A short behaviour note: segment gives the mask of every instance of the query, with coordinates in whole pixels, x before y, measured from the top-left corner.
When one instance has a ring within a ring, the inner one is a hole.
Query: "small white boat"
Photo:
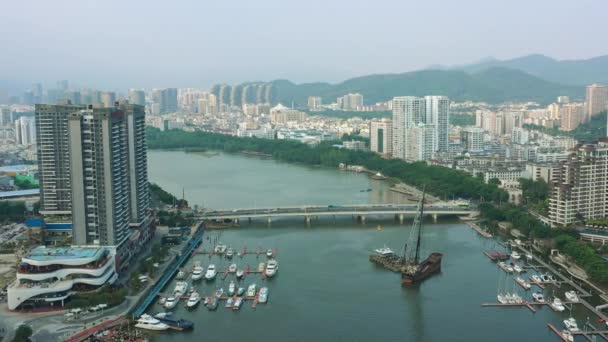
[[[136,327],[137,328],[143,329],[161,331],[166,330],[170,327],[167,324],[163,323],[159,320],[149,315],[145,314],[144,314],[139,317],[139,318],[136,322],[135,328]]]
[[[177,281],[174,290],[174,297],[178,297],[176,298],[178,299],[182,296],[187,293],[189,286],[189,285],[187,282],[183,281]]]
[[[192,273],[192,279],[194,280],[198,280],[202,279],[204,275],[204,271],[205,271],[200,262],[196,261],[198,262],[195,262],[194,267]]]
[[[247,290],[247,296],[250,297],[254,297],[256,294],[256,284],[254,283],[250,285]]]
[[[508,298],[504,295],[502,294],[498,294],[497,297],[498,302],[502,304],[506,304],[509,303],[509,302]]]
[[[528,253],[527,255],[526,253],[526,258],[528,261],[532,261],[533,259],[533,255]]]
[[[231,259],[234,255],[234,249],[230,248],[229,247],[226,251],[225,256],[229,259]]]
[[[385,245],[384,247],[375,249],[374,252],[384,257],[391,256],[395,255],[395,252],[391,249]]]
[[[244,276],[244,270],[240,269],[239,268],[236,272],[236,277],[240,279],[241,278]]]
[[[220,298],[223,294],[224,293],[224,289],[222,288],[219,289],[215,291],[215,296],[216,298]]]
[[[234,295],[234,294],[236,290],[236,286],[234,282],[235,281],[231,281],[229,285],[228,294],[230,296]]]
[[[266,256],[270,258],[272,257],[274,253],[272,249],[268,249],[266,252]]]
[[[544,303],[545,301],[543,294],[539,292],[535,292],[532,294],[533,300],[539,303]]]
[[[234,263],[229,266],[228,271],[230,273],[235,273],[237,270],[237,264]]]
[[[245,292],[245,288],[241,287],[239,287],[236,293],[237,293],[238,296],[243,296]]]
[[[522,297],[519,295],[515,293],[511,295],[512,301],[514,303],[518,304],[522,304],[524,302]]]
[[[532,275],[530,278],[532,282],[539,283],[541,282],[541,278],[538,275],[534,274],[536,275]]]
[[[565,296],[567,300],[567,301],[572,302],[579,302],[579,299],[575,291],[567,291],[566,293],[565,291]]]
[[[278,263],[276,260],[272,259],[270,260],[269,260],[264,271],[264,273],[267,277],[271,277],[275,275],[277,273],[278,269]]]
[[[549,282],[551,281],[548,275],[547,274],[544,274],[540,275],[540,278],[542,282]]]
[[[529,290],[531,287],[531,285],[522,278],[521,277],[517,277],[516,280],[516,282],[526,290]]]
[[[515,239],[514,242],[516,245],[521,245],[521,240],[517,239]]]
[[[558,297],[554,297],[553,301],[550,304],[551,308],[556,311],[561,312],[565,310],[565,308],[562,302]]]
[[[268,299],[268,288],[266,287],[262,287],[259,292],[258,298],[258,302],[261,303],[266,303]]]
[[[199,304],[201,300],[201,297],[199,293],[195,291],[190,295],[190,296],[187,302],[187,306],[188,308],[192,308]]]
[[[506,265],[505,268],[507,272],[512,273],[514,270],[514,268],[510,265]]]
[[[262,262],[260,264],[259,262],[258,268],[258,272],[263,272],[266,267],[266,263]]]
[[[176,279],[180,280],[181,279],[185,279],[186,275],[186,273],[182,270],[181,270],[177,273],[176,278]]]
[[[217,274],[217,272],[214,264],[210,264],[207,269],[207,270],[205,274],[205,279],[207,280],[211,280],[215,278]]]
[[[176,304],[177,305],[178,300],[175,296],[171,296],[167,298],[164,305],[165,308],[170,309],[175,308]]]
[[[174,314],[171,312],[160,312],[156,314],[155,313],[154,318],[160,319],[163,319],[168,318]]]
[[[243,302],[243,298],[241,297],[237,297],[232,306],[232,309],[236,311],[237,310],[239,310]]]
[[[565,340],[569,342],[574,342],[574,337],[570,331],[566,330],[562,330],[561,335],[561,337]]]
[[[209,297],[205,297],[203,301],[203,305],[206,306],[210,303],[212,299]]]
[[[569,318],[563,321],[567,329],[571,332],[576,332],[580,331],[577,324],[575,319],[572,317]]]
[[[166,301],[166,297],[161,297],[158,303],[161,305],[164,305]]]
[[[518,273],[522,273],[524,271],[522,267],[516,264],[514,265],[513,266],[513,270]]]
[[[517,251],[513,251],[511,254],[511,258],[516,259],[514,260],[518,260],[522,257],[521,256]]]
[[[219,254],[224,254],[226,252],[227,246],[220,243],[221,244],[216,245],[214,249],[214,253]]]
[[[228,308],[232,308],[234,301],[235,300],[231,297],[229,297],[226,302],[225,307]]]

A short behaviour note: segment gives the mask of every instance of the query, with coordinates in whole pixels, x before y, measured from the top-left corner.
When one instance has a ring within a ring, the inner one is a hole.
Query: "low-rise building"
[[[90,291],[106,284],[111,284],[117,280],[115,257],[116,253],[115,249],[110,247],[70,247],[58,248],[41,246],[35,248],[24,256],[17,268],[16,279],[7,289],[8,310],[12,310],[29,308],[29,309],[45,307],[63,307],[70,295],[78,291]]]

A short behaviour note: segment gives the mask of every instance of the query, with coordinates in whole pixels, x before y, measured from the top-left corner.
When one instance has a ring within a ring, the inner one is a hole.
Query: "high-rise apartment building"
[[[407,129],[406,159],[410,161],[424,161],[431,160],[434,155],[436,143],[436,126],[420,123],[412,127]]]
[[[607,110],[608,104],[608,87],[601,85],[597,84],[594,84],[587,86],[586,91],[587,116],[585,122],[589,120],[593,116],[599,113]]]
[[[145,116],[144,107],[120,102],[115,107],[105,108],[77,106],[41,105],[36,107],[38,146],[38,155],[41,189],[41,214],[46,215],[56,215],[71,216],[73,245],[85,245],[116,246],[118,256],[123,260],[128,259],[133,251],[127,242],[137,228],[141,239],[148,238],[150,221],[149,204],[150,200],[147,169],[147,150],[145,136]]]
[[[584,121],[585,117],[585,107],[581,104],[572,103],[561,106],[560,111],[560,129],[563,131],[572,131],[577,127]]]
[[[392,121],[387,119],[383,119],[379,120],[375,120],[371,121],[370,126],[370,150],[377,153],[388,156],[392,155],[392,138],[393,134]]]
[[[444,96],[427,96],[423,98],[410,96],[393,98],[393,156],[402,159],[412,159],[407,157],[409,139],[408,138],[408,129],[415,127],[421,123],[426,125],[425,130],[432,128],[434,133],[433,144],[433,152],[448,151],[449,99]]]
[[[307,108],[312,111],[317,111],[321,109],[322,102],[322,98],[317,96],[310,96],[308,99]]]
[[[565,226],[573,223],[581,219],[588,220],[588,219],[605,218],[608,214],[608,138],[602,138],[597,143],[581,144],[577,145],[568,159],[559,163],[552,171],[552,188],[549,203],[549,219],[555,225]]]
[[[448,138],[449,132],[449,99],[445,96],[425,96],[426,104],[426,114],[424,122],[425,123],[434,127],[434,132],[435,136],[434,141],[435,144],[434,151],[443,152],[447,152],[449,142]]]
[[[142,106],[145,106],[145,93],[143,90],[135,89],[130,89],[128,92],[128,97],[129,103]]]
[[[70,164],[69,156],[68,123],[68,118],[71,113],[84,109],[86,106],[72,105],[54,105],[36,104],[35,109],[35,119],[37,143],[37,152],[40,192],[40,213],[44,215],[70,215],[72,210]]]
[[[393,102],[393,156],[402,159],[406,159],[407,141],[407,130],[421,122],[426,114],[426,102],[424,98],[409,96],[403,96],[401,97],[394,97]]]
[[[115,101],[116,101],[116,97],[114,92],[102,92],[101,95],[101,103],[103,106],[104,107],[109,108],[114,107]]]
[[[15,139],[17,144],[24,145],[30,145],[36,143],[36,129],[34,119],[30,117],[21,117],[15,121]]]
[[[159,101],[160,107],[160,114],[171,113],[176,112],[178,107],[177,104],[177,88],[167,88],[160,91],[160,97]]]
[[[348,94],[338,98],[337,101],[341,109],[346,110],[356,110],[360,109],[363,105],[363,97],[361,94],[357,93],[350,93]]]
[[[483,129],[476,127],[468,127],[461,130],[461,143],[464,150],[470,152],[479,152],[483,151],[484,143],[484,136],[485,132]]]

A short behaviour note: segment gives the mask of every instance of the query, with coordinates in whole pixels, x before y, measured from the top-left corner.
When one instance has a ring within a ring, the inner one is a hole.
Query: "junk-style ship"
[[[426,259],[420,262],[420,255],[422,231],[422,221],[424,213],[424,204],[425,196],[424,191],[417,210],[417,211],[409,237],[403,249],[403,254],[400,256],[394,253],[393,251],[386,247],[376,250],[376,254],[370,256],[370,261],[382,266],[395,272],[401,273],[402,281],[402,285],[406,286],[419,283],[432,275],[441,271],[441,263],[443,254],[435,252],[430,254]]]

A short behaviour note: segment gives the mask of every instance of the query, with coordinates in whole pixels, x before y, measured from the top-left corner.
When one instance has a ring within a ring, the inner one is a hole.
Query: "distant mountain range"
[[[519,70],[543,79],[561,84],[576,85],[583,86],[594,83],[599,83],[608,84],[608,55],[600,56],[588,59],[580,60],[557,60],[541,54],[534,54],[507,60],[500,60],[490,57],[484,59],[476,63],[468,65],[447,67],[443,66],[434,66],[429,68],[436,69],[461,70],[471,73],[474,73],[496,67],[502,67]]]
[[[565,85],[547,81],[522,71],[503,67],[486,67],[477,71],[469,70],[425,70],[395,74],[382,74],[357,77],[337,84],[321,83],[315,83],[295,84],[286,80],[277,80],[272,82],[272,102],[280,102],[287,105],[305,106],[309,96],[321,96],[324,102],[335,102],[336,98],[345,94],[357,92],[363,94],[365,103],[372,103],[390,100],[396,96],[410,95],[414,96],[435,95],[445,95],[455,101],[483,101],[491,103],[498,103],[510,101],[534,101],[544,104],[552,102],[558,95],[568,95],[574,98],[582,98],[584,94],[584,88],[579,86]]]

